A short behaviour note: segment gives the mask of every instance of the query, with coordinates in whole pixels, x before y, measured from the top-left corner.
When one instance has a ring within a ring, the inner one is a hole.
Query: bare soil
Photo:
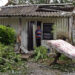
[[[40,64],[36,62],[30,61],[27,62],[28,71],[27,75],[75,75],[75,73],[67,73],[61,72],[57,70],[53,70],[51,69],[47,66]]]

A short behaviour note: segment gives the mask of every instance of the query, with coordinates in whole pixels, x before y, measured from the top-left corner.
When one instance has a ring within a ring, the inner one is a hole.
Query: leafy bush
[[[40,59],[44,59],[47,58],[47,48],[43,46],[39,46],[41,47],[35,47],[34,51],[35,57],[34,57],[36,61]]]
[[[12,28],[1,25],[0,26],[0,42],[4,44],[9,44],[14,43],[16,38],[15,37],[15,30]]]
[[[24,66],[21,60],[21,56],[16,54],[14,51],[13,47],[11,46],[6,46],[0,43],[0,72],[14,71],[18,71],[19,69],[19,71],[26,66],[25,65],[24,63]],[[21,67],[22,67],[22,68],[21,69]]]
[[[70,61],[71,63],[58,64],[57,64],[50,66],[50,69],[57,70],[61,71],[62,72],[66,72],[64,73],[68,72],[66,73],[75,72],[75,64]]]
[[[73,5],[75,6],[75,1],[73,1]]]
[[[55,39],[63,39],[63,40],[67,40],[68,42],[70,42],[70,43],[72,42],[71,37],[69,37],[69,33],[68,32],[66,32],[66,27],[64,26],[64,28],[63,29],[60,28],[59,30],[58,27],[56,25],[53,25],[53,27],[52,28],[54,29],[52,31],[53,34],[56,34],[56,38]],[[64,30],[63,29],[64,29]]]
[[[71,59],[66,56],[62,54],[60,58],[58,59],[61,60],[65,61],[68,60],[66,61],[71,60]]]

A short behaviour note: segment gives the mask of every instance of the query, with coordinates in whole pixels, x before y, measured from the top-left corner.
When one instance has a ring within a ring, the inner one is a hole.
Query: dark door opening
[[[41,29],[41,21],[37,21],[37,26],[40,26]]]
[[[28,49],[29,51],[33,50],[33,27],[34,21],[30,21],[29,23],[28,21]]]
[[[27,46],[29,51],[34,50],[34,46],[33,48],[34,44],[34,39],[35,37],[34,36],[35,32],[33,32],[33,28],[34,30],[33,26],[36,24],[36,26],[40,26],[41,28],[41,22],[39,21],[37,21],[37,25],[35,22],[36,21],[31,21],[29,22],[28,23],[28,42]],[[33,33],[34,33],[34,34],[33,35]],[[34,38],[33,39],[33,37],[34,37]]]
[[[35,30],[35,34],[36,38],[35,36],[36,41],[36,45],[37,47],[41,46],[41,33],[42,35],[41,26],[41,21],[37,21],[37,29]]]

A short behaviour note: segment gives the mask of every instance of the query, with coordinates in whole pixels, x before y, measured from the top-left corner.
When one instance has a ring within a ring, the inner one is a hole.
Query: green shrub
[[[34,57],[36,61],[40,59],[46,59],[47,57],[47,48],[43,46],[39,46],[41,47],[35,47],[34,50],[35,57]]]
[[[7,45],[13,43],[14,43],[16,38],[15,37],[15,30],[12,28],[1,25],[0,26],[0,42]]]
[[[73,3],[74,7],[75,5],[75,0]]]
[[[21,57],[18,53],[18,56],[14,51],[13,47],[11,46],[6,46],[0,43],[0,72],[14,71],[21,71],[23,67],[24,69],[25,65],[23,62],[22,64]],[[24,65],[23,66],[23,64],[24,64]]]
[[[66,61],[71,60],[71,59],[66,56],[62,54],[60,58],[58,59],[61,60],[65,61],[68,60]]]

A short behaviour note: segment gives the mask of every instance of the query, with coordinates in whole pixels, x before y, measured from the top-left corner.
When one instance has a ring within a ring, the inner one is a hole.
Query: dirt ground
[[[27,62],[28,71],[27,75],[75,75],[75,73],[64,73],[56,70],[52,70],[46,66],[44,64],[44,66],[36,62],[37,63],[30,61]]]

